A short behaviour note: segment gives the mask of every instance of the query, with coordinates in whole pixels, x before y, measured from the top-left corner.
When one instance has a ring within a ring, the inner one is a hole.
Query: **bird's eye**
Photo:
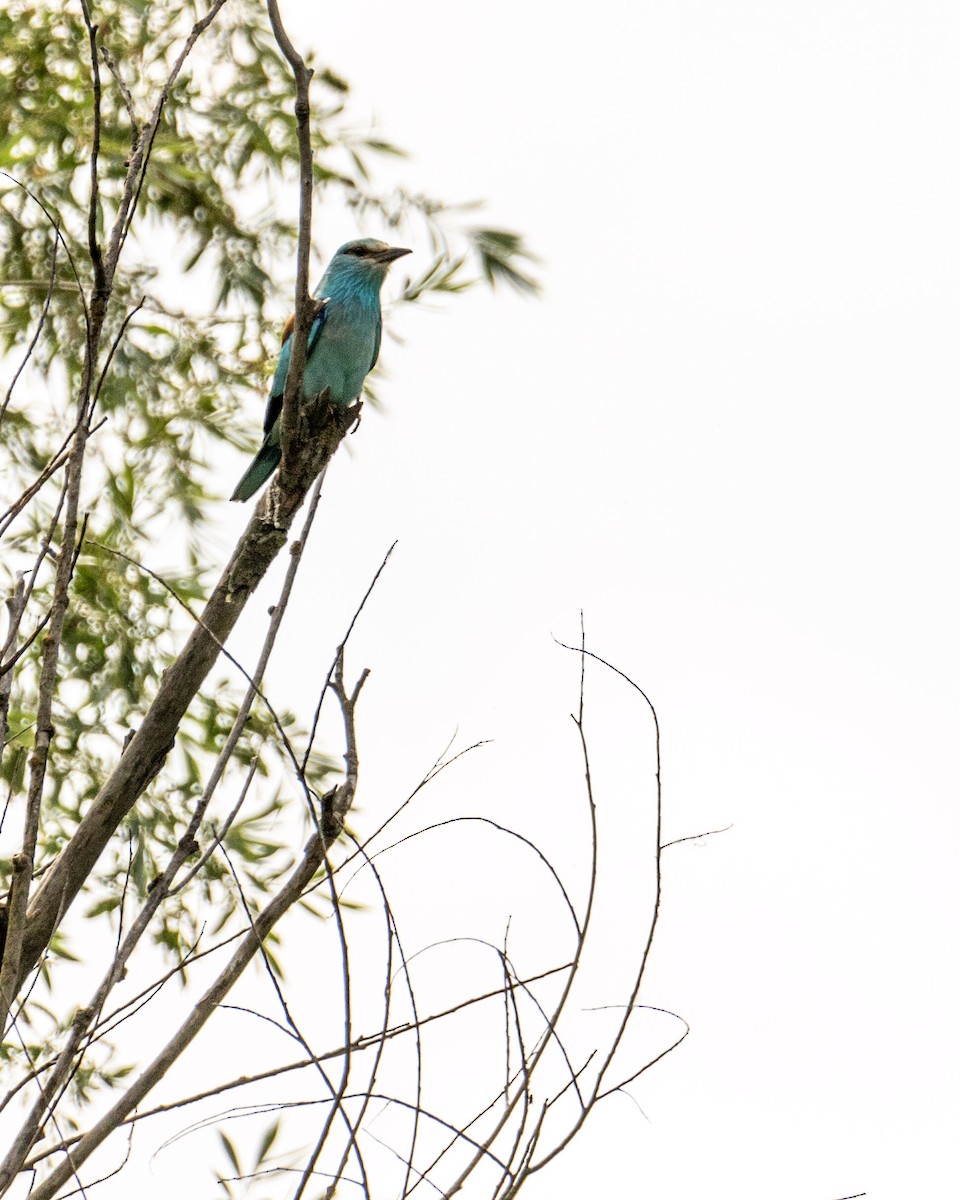
[[[366,247],[358,246],[351,249],[349,253],[360,258],[367,257],[372,252]]]

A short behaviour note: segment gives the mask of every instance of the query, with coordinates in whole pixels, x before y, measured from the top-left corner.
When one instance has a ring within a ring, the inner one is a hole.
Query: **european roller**
[[[333,257],[314,294],[318,309],[309,332],[302,390],[304,397],[315,397],[328,388],[331,402],[347,406],[359,397],[366,376],[377,362],[381,339],[380,291],[391,262],[411,252],[370,237],[345,243]],[[231,495],[233,501],[246,501],[261,487],[278,465],[281,456],[280,421],[283,395],[292,348],[293,316],[286,325],[265,414],[263,444]]]

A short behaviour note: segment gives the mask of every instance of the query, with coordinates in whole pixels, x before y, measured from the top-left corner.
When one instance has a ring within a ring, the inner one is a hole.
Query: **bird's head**
[[[335,276],[374,285],[379,289],[392,262],[405,255],[411,253],[409,249],[392,246],[385,242],[372,238],[363,238],[346,243],[339,248],[330,263],[327,272],[328,277]]]

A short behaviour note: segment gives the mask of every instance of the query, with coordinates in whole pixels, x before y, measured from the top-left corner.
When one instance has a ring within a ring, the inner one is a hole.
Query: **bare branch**
[[[270,931],[286,911],[296,903],[305,887],[322,864],[323,848],[319,835],[314,834],[309,840],[300,862],[274,897],[255,921],[252,929],[245,935],[230,961],[157,1057],[151,1062],[108,1111],[80,1140],[71,1151],[69,1163],[58,1166],[33,1191],[31,1200],[52,1200],[71,1175],[140,1103],[188,1047],[259,950]]]
[[[128,161],[127,175],[111,235],[105,266],[107,288],[111,287],[120,255],[136,211],[152,149],[166,102],[187,58],[198,40],[216,19],[227,0],[213,0],[207,13],[194,24],[159,94],[150,117],[142,130]]]
[[[469,998],[435,1013],[400,1024],[374,1034],[358,1036],[351,1047],[344,1046],[289,1063],[277,1065],[258,1073],[240,1076],[194,1094],[147,1109],[141,1109],[125,1118],[119,1125],[133,1124],[150,1117],[176,1111],[219,1095],[287,1074],[305,1070],[315,1066],[316,1060],[329,1061],[350,1053],[358,1053],[377,1047],[387,1041],[412,1033],[418,1036],[422,1029],[433,1023],[439,1022],[489,1000],[502,998],[502,987]],[[45,1148],[26,1163],[25,1168],[33,1167],[52,1155],[76,1144],[83,1135],[77,1134],[61,1143]],[[525,987],[568,970],[571,964],[563,964],[518,981]],[[180,968],[175,968],[168,974],[173,975]]]
[[[388,562],[397,544],[395,540],[387,551],[365,592],[351,619],[347,629],[338,647],[334,659],[329,668],[320,692],[314,713],[309,736],[299,769],[304,772],[315,739],[322,703],[341,658],[344,649],[351,636],[356,623]]]
[[[182,717],[212,667],[247,602],[286,539],[287,529],[312,480],[307,474],[295,491],[284,494],[281,505],[270,508],[267,498],[261,500],[194,629],[174,663],[165,671],[157,694],[130,743],[79,824],[73,836],[45,878],[30,905],[24,941],[24,955],[19,974],[20,983],[36,961],[116,828],[159,770],[172,746]],[[356,410],[327,407],[329,422],[324,428],[319,448],[329,459],[343,438]]]
[[[727,826],[677,838],[661,844],[661,851],[669,847],[691,841],[694,841],[728,831],[734,827],[732,823]]]
[[[27,1154],[52,1107],[53,1099],[72,1068],[74,1055],[93,1016],[90,1009],[79,1009],[74,1018],[69,1037],[55,1069],[43,1084],[39,1097],[10,1147],[0,1167],[0,1195],[7,1190],[23,1167]],[[68,1159],[62,1181],[66,1182],[73,1172],[72,1155],[68,1151]]]
[[[81,8],[88,34],[93,85],[93,136],[90,157],[90,196],[88,208],[88,247],[94,272],[95,294],[107,293],[109,284],[104,267],[103,256],[97,234],[97,221],[99,210],[99,160],[101,133],[102,97],[97,48],[97,26],[93,24],[87,0],[81,0]]]
[[[284,28],[277,0],[267,0],[267,10],[276,40],[294,75],[296,92],[295,109],[299,158],[300,186],[300,203],[295,304],[295,320],[289,367],[285,383],[281,414],[281,456],[280,471],[283,475],[298,442],[298,422],[294,418],[306,361],[308,335],[315,314],[309,296],[309,260],[312,232],[313,157],[311,142],[309,86],[313,73],[294,46]]]
[[[131,92],[123,79],[115,60],[109,50],[100,42],[100,53],[102,60],[110,72],[124,100],[131,125],[131,134],[134,147],[140,137],[140,126]]]
[[[55,241],[63,248],[68,260],[77,287],[77,291],[83,308],[85,321],[89,322],[90,316],[84,289],[84,284],[69,246],[62,233],[59,219],[54,215],[39,197],[17,178],[4,170],[0,170],[0,175],[6,178],[19,188],[40,208],[54,232]]]
[[[67,516],[60,554],[58,558],[49,632],[43,642],[34,745],[29,761],[29,780],[21,846],[13,861],[13,876],[7,908],[7,927],[0,970],[0,1028],[4,1028],[19,987],[28,972],[22,970],[23,949],[27,931],[27,908],[33,873],[40,822],[42,795],[49,749],[53,736],[52,712],[53,698],[57,683],[57,666],[59,647],[68,601],[68,591],[76,561],[75,549],[79,544],[76,522],[79,487],[79,473],[68,468],[67,489]]]
[[[5,394],[3,402],[0,406],[0,425],[7,411],[14,389],[19,378],[33,354],[38,343],[48,316],[57,274],[57,254],[59,246],[59,225],[55,226],[51,258],[50,277],[44,302],[38,322],[32,338],[13,376]]]
[[[97,157],[99,152],[100,90],[95,28],[83,0],[94,78],[94,145],[91,158],[91,192],[88,231],[95,286],[86,321],[86,344],[77,402],[77,422],[65,480],[66,506],[49,627],[43,646],[34,747],[30,760],[30,779],[23,838],[9,904],[9,923],[0,976],[0,1026],[4,1021],[16,994],[81,885],[86,872],[63,879],[77,853],[85,851],[88,870],[125,813],[159,766],[167,750],[156,747],[142,770],[139,789],[124,778],[127,800],[112,827],[100,827],[92,849],[86,838],[74,838],[40,887],[29,912],[27,906],[49,748],[53,733],[51,714],[57,679],[57,666],[77,542],[80,482],[91,413],[91,394],[104,322],[119,256],[138,186],[167,96],[194,44],[216,16],[226,0],[215,0],[207,14],[193,26],[161,92],[151,119],[131,157],[105,261],[95,233],[98,206]],[[118,771],[124,776],[134,755],[123,755]],[[216,655],[215,649],[197,680],[198,688]],[[289,498],[294,512],[302,501],[302,495]],[[89,820],[79,826],[78,834],[91,830]],[[56,886],[44,895],[44,889],[53,879]],[[167,744],[172,743],[172,731],[167,732]],[[185,697],[188,704],[196,689]],[[238,566],[236,555],[230,567]]]
[[[13,654],[19,635],[19,628],[25,606],[25,581],[22,573],[17,579],[12,595],[8,596],[5,604],[7,611],[7,633],[0,652],[0,753],[5,744],[7,725],[12,688],[12,666],[15,659],[11,658],[9,664],[5,660]]]
[[[0,516],[0,536],[4,535],[17,517],[50,478],[64,467],[69,462],[73,439],[79,427],[79,421],[71,429],[62,442],[60,447],[33,481],[21,494]],[[87,435],[88,441],[105,423],[105,419],[89,428]],[[45,543],[49,545],[52,540],[52,533]]]
[[[535,1162],[531,1162],[516,1186],[518,1187],[525,1177],[541,1169],[559,1155],[576,1135],[602,1095],[602,1082],[622,1041],[631,1015],[637,1006],[636,1002],[652,946],[658,920],[662,890],[661,874],[662,806],[659,722],[655,708],[646,693],[626,674],[586,648],[585,637],[581,623],[581,646],[574,647],[558,642],[564,648],[579,654],[581,658],[580,714],[575,720],[580,736],[585,770],[586,783],[595,830],[596,826],[596,811],[593,799],[590,766],[583,721],[584,707],[584,663],[588,657],[601,663],[632,686],[643,698],[653,718],[655,735],[656,825],[652,862],[655,879],[655,896],[652,916],[623,1018],[608,1048],[598,1072],[592,1093],[584,1109],[565,1135],[548,1151]],[[630,1078],[635,1077],[648,1067],[649,1062]],[[596,870],[596,853],[594,853],[594,875]],[[507,1196],[515,1195],[516,1187]]]
[[[364,669],[351,694],[346,693],[343,676],[343,650],[338,658],[338,668],[331,687],[340,703],[344,726],[346,745],[344,756],[345,766],[344,782],[322,797],[322,829],[328,844],[335,842],[342,831],[346,816],[353,804],[358,778],[358,757],[355,727],[355,710],[360,691],[369,675],[369,669]]]

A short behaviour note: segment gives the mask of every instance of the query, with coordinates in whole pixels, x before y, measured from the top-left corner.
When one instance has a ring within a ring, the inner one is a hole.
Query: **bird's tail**
[[[252,497],[275,470],[280,460],[281,454],[280,447],[264,443],[246,471],[237,484],[231,497],[231,501],[245,501]]]

